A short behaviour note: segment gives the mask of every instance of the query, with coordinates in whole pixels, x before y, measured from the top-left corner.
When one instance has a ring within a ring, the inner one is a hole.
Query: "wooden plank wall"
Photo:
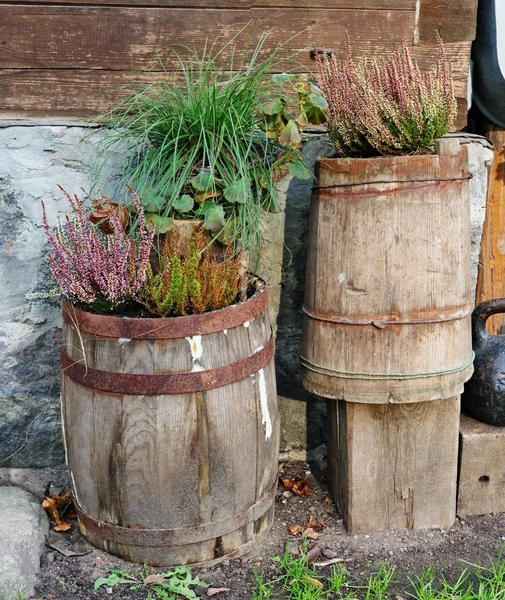
[[[439,29],[446,42],[448,54],[453,61],[460,115],[458,126],[463,126],[466,120],[466,100],[467,76],[471,42],[475,34],[476,0],[258,0],[72,0],[0,0],[0,118],[82,118],[95,115],[128,91],[128,86],[151,78],[156,52],[181,43],[201,50],[207,39],[213,40],[224,27],[228,28],[224,37],[228,38],[250,21],[256,21],[261,28],[277,28],[271,42],[286,40],[303,31],[286,45],[286,52],[300,51],[299,60],[307,72],[315,69],[307,50],[313,42],[318,46],[342,49],[346,29],[350,34],[356,54],[384,53],[392,48],[395,42],[413,44],[413,51],[423,68],[429,67],[437,55],[433,30]],[[176,64],[169,64],[168,69],[177,69]]]

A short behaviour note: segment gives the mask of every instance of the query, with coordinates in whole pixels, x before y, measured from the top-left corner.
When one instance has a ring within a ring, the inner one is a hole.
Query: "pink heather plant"
[[[88,219],[82,203],[75,195],[74,199],[60,187],[67,198],[73,211],[73,218],[66,217],[66,228],[62,227],[61,222],[54,232],[50,230],[43,202],[43,223],[47,236],[52,247],[53,255],[49,257],[51,270],[64,296],[72,302],[87,305],[90,309],[100,312],[113,309],[134,297],[144,282],[148,265],[154,232],[149,233],[146,228],[144,214],[138,196],[132,192],[137,213],[138,223],[134,233],[126,233],[116,213],[109,218],[113,231],[109,234],[103,234],[100,229]]]
[[[384,59],[363,59],[356,63],[352,57],[350,42],[347,36],[344,58],[339,59],[316,53],[321,88],[326,97],[329,107],[327,113],[330,139],[340,156],[367,156],[381,154],[405,154],[418,152],[429,147],[435,139],[444,135],[449,131],[456,117],[457,109],[453,86],[451,66],[446,57],[442,39],[437,35],[440,58],[437,64],[429,73],[423,74],[406,46]]]

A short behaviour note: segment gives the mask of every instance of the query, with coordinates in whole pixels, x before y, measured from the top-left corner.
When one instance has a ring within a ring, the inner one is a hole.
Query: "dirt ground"
[[[270,559],[283,553],[288,542],[294,552],[300,538],[289,534],[289,527],[295,524],[305,525],[312,516],[324,520],[325,526],[319,538],[310,542],[315,554],[319,553],[318,561],[336,557],[350,559],[345,565],[351,574],[361,579],[376,570],[381,561],[396,565],[396,593],[401,593],[405,588],[408,574],[419,574],[430,565],[450,580],[455,580],[466,566],[462,561],[486,565],[489,556],[496,558],[505,540],[505,514],[460,518],[450,530],[410,531],[383,532],[366,535],[348,535],[333,504],[329,503],[326,487],[317,465],[304,463],[283,464],[283,476],[291,475],[306,478],[313,491],[309,496],[299,497],[285,493],[283,486],[279,486],[276,502],[276,517],[272,530],[248,554],[237,560],[227,561],[213,568],[193,569],[201,579],[215,588],[224,587],[232,591],[215,595],[220,600],[248,600],[253,593],[252,570],[263,571],[268,579],[277,575],[276,567]],[[50,600],[114,598],[145,599],[145,590],[131,591],[125,586],[111,590],[104,587],[94,592],[93,584],[96,579],[107,575],[109,569],[118,568],[131,573],[140,572],[140,566],[122,560],[93,548],[81,537],[74,523],[71,533],[51,533],[48,541],[79,553],[88,552],[82,555],[67,557],[48,545],[42,558],[41,567],[35,598]],[[328,573],[331,567],[320,567],[321,574]],[[206,590],[196,590],[201,597],[206,597]],[[163,569],[151,569],[152,574]]]

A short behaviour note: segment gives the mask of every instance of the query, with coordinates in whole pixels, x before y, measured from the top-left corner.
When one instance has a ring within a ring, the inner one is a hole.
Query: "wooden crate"
[[[330,491],[343,516],[345,525],[350,533],[362,533],[382,530],[436,528],[449,528],[455,521],[460,396],[420,403],[396,404],[362,404],[328,400],[328,466]]]
[[[496,427],[488,425],[466,416],[462,415],[460,425],[460,442],[459,479],[457,505],[457,514],[462,515],[475,515],[491,513],[505,512],[505,427]]]

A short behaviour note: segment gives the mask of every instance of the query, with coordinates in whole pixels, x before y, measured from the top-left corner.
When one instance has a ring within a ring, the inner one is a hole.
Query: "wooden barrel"
[[[321,159],[316,164],[316,187],[312,195],[304,311],[304,328],[301,359],[303,384],[309,391],[326,398],[369,403],[414,402],[453,397],[461,393],[472,372],[470,265],[470,215],[468,159],[467,148],[453,138],[439,140],[435,154],[363,159]]]
[[[210,563],[239,555],[252,541],[269,530],[273,517],[278,465],[279,423],[273,355],[274,347],[267,307],[267,290],[259,279],[257,292],[245,302],[207,314],[163,319],[137,319],[95,315],[64,304],[64,343],[61,351],[63,428],[68,466],[81,532],[95,546],[129,560],[157,566]]]

